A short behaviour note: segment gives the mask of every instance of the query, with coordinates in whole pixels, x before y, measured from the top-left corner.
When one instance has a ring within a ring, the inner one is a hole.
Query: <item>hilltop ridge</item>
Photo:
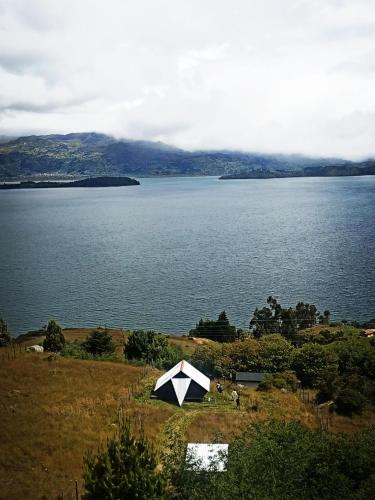
[[[375,174],[375,161],[357,163],[335,158],[313,158],[297,155],[266,154],[224,150],[216,151],[188,151],[159,142],[124,139],[117,139],[108,135],[94,132],[81,133],[38,135],[6,139],[2,138],[0,145],[0,180],[14,180],[36,176],[69,176],[73,177],[114,176],[134,175],[138,176],[193,175],[228,175],[238,177],[268,177],[267,172],[274,172],[273,177],[284,177],[283,172],[295,172],[299,175],[362,175],[363,168]],[[330,174],[325,172],[326,167],[330,167]]]

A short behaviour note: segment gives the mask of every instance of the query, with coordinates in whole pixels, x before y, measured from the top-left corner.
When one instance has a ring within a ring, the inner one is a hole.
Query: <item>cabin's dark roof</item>
[[[253,382],[261,382],[263,379],[267,374],[267,373],[244,372],[236,372],[236,381]]]

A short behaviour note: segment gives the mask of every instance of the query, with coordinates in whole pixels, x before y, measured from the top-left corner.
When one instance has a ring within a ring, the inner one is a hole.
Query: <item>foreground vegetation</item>
[[[78,481],[79,493],[83,493],[82,472],[83,457],[89,448],[95,453],[99,443],[104,443],[117,429],[119,411],[131,418],[137,434],[142,427],[147,439],[153,442],[159,456],[167,456],[179,443],[220,441],[229,443],[252,423],[272,420],[300,422],[306,428],[319,428],[319,420],[312,408],[295,393],[284,393],[275,389],[264,393],[245,388],[241,390],[241,409],[237,410],[230,398],[231,384],[225,384],[225,392],[221,395],[215,392],[214,384],[210,394],[211,400],[199,404],[189,403],[181,408],[158,400],[150,400],[150,391],[160,372],[154,369],[117,362],[86,360],[67,358],[47,353],[27,353],[23,351],[13,359],[3,361],[0,366],[1,433],[0,446],[0,495],[6,498],[56,498],[64,491],[64,498],[75,497],[75,480]],[[375,423],[373,413],[365,411],[361,415],[350,417],[330,415],[330,432],[356,432]],[[78,330],[78,336],[84,337],[84,331]],[[74,331],[69,331],[69,337],[73,339]],[[115,337],[120,337],[121,332],[116,332]]]
[[[307,429],[299,424],[271,421],[250,426],[229,445],[229,453],[218,458],[224,462],[224,472],[218,472],[217,459],[211,460],[208,469],[202,470],[201,460],[190,456],[185,462],[185,446],[175,446],[173,457],[159,456],[154,447],[147,442],[142,434],[139,439],[132,436],[129,423],[125,421],[119,425],[118,435],[112,439],[99,452],[96,457],[91,454],[85,457],[85,499],[92,500],[103,498],[182,499],[209,499],[214,498],[226,500],[245,498],[266,499],[312,499],[323,498],[336,499],[349,498],[364,500],[371,498],[375,488],[374,458],[375,430],[366,431],[354,437],[330,435]],[[162,468],[157,468],[158,460],[162,462]]]
[[[199,336],[181,337],[167,336],[152,332],[97,329],[63,329],[51,320],[45,329],[19,338],[16,344],[11,343],[6,323],[0,321],[0,338],[4,347],[0,350],[0,421],[0,496],[7,498],[75,498],[76,490],[90,498],[91,484],[110,484],[94,475],[100,470],[110,474],[106,441],[112,438],[112,457],[117,456],[116,447],[123,431],[124,418],[131,421],[131,433],[123,442],[122,454],[134,457],[136,450],[146,450],[140,464],[147,464],[150,475],[163,473],[157,498],[186,498],[188,491],[191,498],[235,498],[245,498],[250,487],[255,499],[278,498],[367,498],[374,488],[372,447],[374,443],[374,350],[373,340],[363,336],[363,328],[346,324],[330,325],[328,313],[307,324],[308,318],[296,329],[283,328],[281,321],[274,321],[274,315],[279,313],[275,303],[269,303],[271,317],[264,311],[256,317],[260,331],[237,331],[222,312],[218,319],[220,330],[216,340]],[[158,375],[182,358],[188,359],[200,369],[220,379],[224,387],[223,393],[217,393],[213,380],[211,391],[201,404],[189,403],[179,407],[149,397]],[[230,461],[225,475],[187,473],[184,466],[185,444],[192,442],[230,442]],[[259,391],[241,386],[241,407],[237,410],[231,398],[233,372],[247,370],[269,372]],[[202,321],[194,331],[199,333],[199,326],[215,334],[215,321]],[[24,349],[33,344],[45,345],[45,353],[29,353]],[[98,466],[99,455],[106,467]],[[145,485],[157,483],[145,479]],[[96,449],[101,442],[101,453]]]

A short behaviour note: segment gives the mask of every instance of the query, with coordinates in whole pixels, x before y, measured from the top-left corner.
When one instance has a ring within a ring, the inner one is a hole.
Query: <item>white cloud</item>
[[[300,152],[313,155],[337,155],[356,158],[375,155],[374,133],[375,127],[375,4],[373,0],[283,0],[207,0],[203,2],[196,0],[79,0],[0,0],[0,133],[39,133],[95,130],[121,136],[163,141],[187,148],[231,148],[277,152]]]

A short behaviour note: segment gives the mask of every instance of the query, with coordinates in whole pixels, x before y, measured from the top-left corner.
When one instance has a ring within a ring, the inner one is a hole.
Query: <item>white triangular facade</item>
[[[190,384],[192,379],[188,378],[172,378],[172,382],[173,386],[179,405],[181,406],[184,400]]]
[[[193,381],[201,387],[207,392],[210,390],[210,379],[186,361],[182,360],[157,380],[154,391],[158,391],[161,387],[171,381],[178,403],[181,406],[189,389],[191,381]],[[181,373],[186,377],[177,377]]]

